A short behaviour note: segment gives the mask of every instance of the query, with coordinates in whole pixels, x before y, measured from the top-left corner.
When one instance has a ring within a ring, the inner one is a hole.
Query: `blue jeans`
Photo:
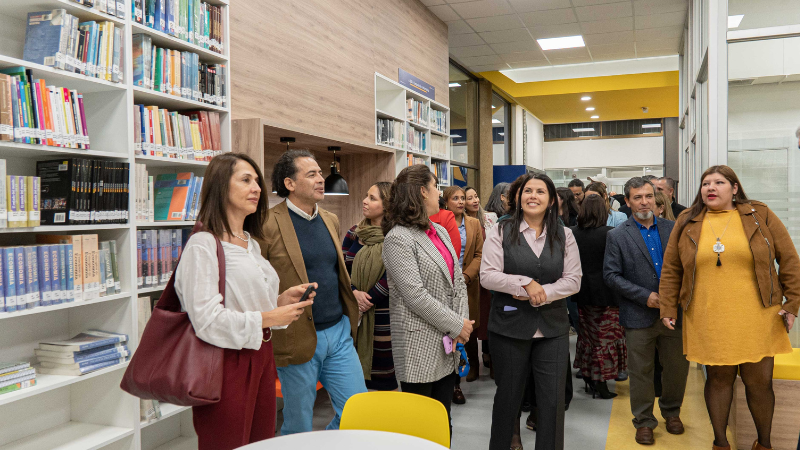
[[[303,364],[277,368],[284,400],[282,435],[312,431],[313,410],[316,397],[316,385],[319,380],[329,394],[336,415],[326,428],[328,431],[338,429],[343,408],[347,400],[353,395],[367,391],[360,362],[350,332],[350,323],[347,316],[343,316],[337,325],[321,331],[317,331],[317,344],[315,353],[311,360]]]

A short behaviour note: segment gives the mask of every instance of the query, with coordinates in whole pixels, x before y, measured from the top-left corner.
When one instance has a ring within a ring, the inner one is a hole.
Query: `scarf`
[[[361,221],[355,231],[357,238],[364,244],[353,259],[351,282],[358,291],[368,292],[382,278],[385,272],[382,256],[384,237],[380,226],[367,225],[366,219]],[[365,380],[371,380],[371,373],[373,353],[375,317],[375,309],[374,307],[363,313],[360,325],[357,330],[356,347]]]

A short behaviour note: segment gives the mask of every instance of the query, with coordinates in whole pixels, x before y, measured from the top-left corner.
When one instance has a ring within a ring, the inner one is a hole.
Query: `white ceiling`
[[[678,53],[689,0],[438,0],[421,0],[430,10],[449,26],[450,55],[470,70],[476,72],[630,59],[674,55]],[[542,51],[535,39],[583,35],[586,44],[585,48]]]

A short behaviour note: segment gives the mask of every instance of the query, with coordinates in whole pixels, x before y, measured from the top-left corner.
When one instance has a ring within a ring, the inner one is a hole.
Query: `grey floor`
[[[452,448],[459,450],[486,450],[489,445],[492,407],[495,389],[494,380],[490,379],[488,369],[481,367],[481,376],[477,381],[470,383],[462,382],[462,389],[468,401],[463,405],[452,405],[453,434]],[[574,380],[575,393],[569,409],[566,414],[565,433],[565,450],[600,450],[605,448],[607,434],[612,405],[612,400],[592,399],[590,395],[584,393],[582,380]],[[321,390],[315,406],[314,423],[314,430],[323,430],[333,417],[329,396]],[[522,441],[525,449],[534,450],[536,433],[524,428],[524,414],[522,420]],[[574,356],[575,336],[571,336],[571,355]],[[282,422],[282,415],[278,414],[278,431]],[[609,388],[614,391],[614,382],[609,382]]]

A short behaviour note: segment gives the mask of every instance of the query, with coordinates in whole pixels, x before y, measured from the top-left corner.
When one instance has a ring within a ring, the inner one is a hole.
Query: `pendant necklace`
[[[721,266],[720,254],[725,251],[725,246],[721,243],[721,239],[724,235],[731,221],[734,214],[731,213],[727,224],[723,231],[722,235],[717,236],[717,235],[709,218],[708,223],[713,233],[716,238],[716,242],[713,246],[713,251],[718,254],[718,258],[716,266]]]

